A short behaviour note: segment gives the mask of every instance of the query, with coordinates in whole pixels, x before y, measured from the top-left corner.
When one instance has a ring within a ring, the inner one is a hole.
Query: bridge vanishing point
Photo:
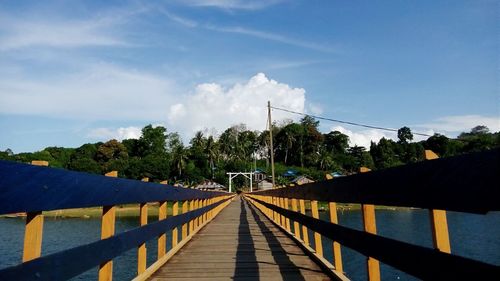
[[[498,278],[500,274],[499,266],[452,254],[445,210],[478,214],[499,211],[500,149],[489,151],[441,159],[430,151],[426,151],[426,157],[429,161],[378,171],[363,170],[360,174],[303,185],[247,193],[240,196],[232,193],[203,191],[155,183],[116,178],[116,172],[101,176],[39,166],[42,162],[35,162],[31,165],[0,160],[0,215],[23,212],[27,213],[22,264],[0,269],[0,280],[68,280],[95,267],[99,281],[113,279],[113,259],[131,249],[137,248],[137,264],[135,280],[244,280],[348,280],[349,273],[343,270],[341,247],[348,247],[366,256],[366,266],[369,280],[380,280],[380,263],[384,263],[423,280],[486,280]],[[44,211],[102,206],[101,240],[47,255],[42,255]],[[423,247],[377,235],[374,205],[409,207],[428,209],[434,248]],[[115,234],[115,207],[124,204],[139,204],[140,227]],[[364,231],[356,230],[338,224],[336,203],[361,203]],[[156,262],[148,266],[146,262],[146,241],[157,240],[158,249]],[[158,205],[158,221],[148,222],[148,204]],[[329,221],[319,218],[318,202],[327,202]],[[328,261],[323,255],[323,247],[332,247],[333,259]],[[323,245],[322,236],[334,241],[329,245]],[[171,239],[171,246],[167,248],[167,239]]]

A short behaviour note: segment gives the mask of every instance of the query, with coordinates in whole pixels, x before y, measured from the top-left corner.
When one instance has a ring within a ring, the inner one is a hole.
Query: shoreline
[[[102,212],[102,207],[92,207],[90,208],[81,208],[60,210],[48,211],[43,212],[44,217],[50,219],[94,219],[101,218]],[[124,205],[122,206],[117,206],[116,211],[116,218],[139,218],[139,206]],[[346,211],[361,211],[361,204],[343,204],[337,203],[337,211],[343,212]],[[415,210],[419,208],[384,206],[375,206],[375,210],[398,211],[406,211]],[[19,218],[26,219],[26,213],[17,213],[15,214],[10,214],[0,215],[0,219],[17,219]],[[158,217],[158,204],[152,204],[148,206],[148,217]],[[320,212],[328,212],[328,203],[320,202],[318,208]],[[167,206],[167,217],[172,216],[172,206]],[[306,204],[306,211],[311,211],[310,205]]]
[[[55,219],[92,219],[101,218],[102,212],[102,207],[93,207],[89,208],[80,208],[60,210],[48,211],[43,211],[44,218]],[[116,206],[116,218],[139,218],[139,206],[123,205],[125,206]],[[9,219],[14,219],[19,218],[26,219],[26,213],[17,213],[15,214],[10,214],[0,215],[0,218]],[[158,204],[152,204],[148,206],[148,217],[158,216]],[[172,216],[172,210],[171,206],[167,206],[167,216]]]

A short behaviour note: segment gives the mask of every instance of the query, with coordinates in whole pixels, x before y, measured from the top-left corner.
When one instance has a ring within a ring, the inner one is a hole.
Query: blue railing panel
[[[20,212],[28,212],[91,207],[135,203],[141,203],[163,201],[180,201],[198,199],[206,199],[228,194],[224,192],[203,191],[160,184],[119,178],[115,178],[78,172],[0,160],[0,214],[6,214]]]

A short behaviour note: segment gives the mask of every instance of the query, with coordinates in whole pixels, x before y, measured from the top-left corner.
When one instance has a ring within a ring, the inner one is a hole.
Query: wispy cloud
[[[119,10],[114,9],[101,13],[97,16],[76,18],[62,18],[53,14],[46,14],[42,15],[29,13],[23,14],[10,14],[0,13],[0,51],[6,51],[24,48],[40,47],[61,48],[98,47],[110,47],[131,46],[135,45],[125,40],[122,27],[127,24],[129,19],[136,15],[146,12],[148,9],[144,7],[128,7]]]
[[[431,122],[423,124],[416,125],[417,127],[428,128],[438,132],[449,133],[453,133],[468,132],[474,127],[479,125],[483,125],[488,127],[492,131],[496,132],[500,131],[500,117],[476,115],[457,115],[455,116],[447,116],[439,118]]]
[[[248,28],[237,26],[221,26],[208,23],[201,23],[195,20],[185,17],[180,16],[167,10],[164,8],[159,8],[160,12],[166,16],[170,20],[189,28],[200,28],[216,32],[238,34],[281,43],[288,45],[299,47],[322,52],[333,53],[337,51],[335,48],[325,45],[305,40],[292,38],[280,34]],[[301,64],[311,64],[317,62],[304,62]],[[283,67],[289,67],[294,65],[288,65]]]
[[[61,118],[93,120],[160,120],[166,116],[166,106],[176,99],[175,85],[170,80],[143,71],[133,70],[115,65],[103,63],[83,65],[78,71],[65,74],[58,73],[47,77],[37,78],[29,76],[0,76],[0,113],[11,114],[31,114]]]
[[[212,7],[229,10],[258,10],[262,9],[284,2],[283,0],[183,0],[181,2],[191,6],[202,7]]]
[[[334,48],[320,44],[303,40],[291,38],[283,35],[274,33],[241,27],[235,26],[234,27],[228,26],[225,27],[221,26],[209,25],[205,25],[204,28],[215,31],[219,32],[239,34],[245,35],[277,42],[282,43],[289,45],[295,46],[318,51],[331,53],[336,51]]]
[[[200,24],[194,20],[189,19],[175,14],[169,11],[164,8],[160,8],[160,6],[158,9],[160,13],[161,13],[166,16],[170,20],[187,27],[192,28],[196,27]]]

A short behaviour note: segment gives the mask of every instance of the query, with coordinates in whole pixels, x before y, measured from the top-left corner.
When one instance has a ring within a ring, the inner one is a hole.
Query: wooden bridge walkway
[[[183,280],[217,281],[230,280],[242,281],[273,280],[285,280],[289,281],[302,280],[331,280],[308,255],[253,206],[238,196],[209,224],[194,236],[190,242],[185,246],[170,260],[152,276],[150,280]]]

